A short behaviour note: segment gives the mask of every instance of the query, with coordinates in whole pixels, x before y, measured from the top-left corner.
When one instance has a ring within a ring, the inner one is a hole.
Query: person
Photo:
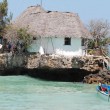
[[[107,90],[108,89],[101,84],[103,83],[99,83],[99,89],[102,91],[106,92]]]
[[[99,81],[99,90],[102,90],[102,85]]]
[[[12,46],[10,42],[8,42],[8,52],[12,51],[11,50],[11,46]]]
[[[101,90],[105,92],[107,91],[107,88],[106,88],[102,86]]]

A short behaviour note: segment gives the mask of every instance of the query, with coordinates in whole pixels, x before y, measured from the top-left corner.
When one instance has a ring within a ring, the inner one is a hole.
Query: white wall
[[[29,46],[28,51],[31,52],[38,52],[40,48],[40,43],[41,45],[40,41],[42,40],[39,39],[37,40],[33,40],[32,44]]]
[[[42,46],[44,50],[45,53],[49,54],[53,54],[53,53],[57,54],[71,56],[76,55],[80,55],[84,54],[82,52],[81,39],[79,38],[72,38],[71,41],[71,45],[64,45],[64,38],[60,37],[55,37],[57,38],[44,38],[34,41],[33,42],[33,43],[30,48],[29,51],[32,52],[39,52],[40,46]]]

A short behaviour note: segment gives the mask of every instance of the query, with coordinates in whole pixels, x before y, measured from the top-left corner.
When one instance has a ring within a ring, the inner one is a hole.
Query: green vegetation
[[[88,49],[99,49],[102,51],[105,51],[104,53],[108,53],[106,51],[104,48],[105,45],[110,42],[109,34],[110,24],[107,20],[92,20],[89,22],[88,29],[89,31],[92,36],[92,38],[93,39],[89,40],[88,45]],[[93,50],[89,52],[92,53],[93,53],[93,51]]]
[[[89,47],[94,48],[100,48],[106,44],[107,39],[108,40],[107,36],[108,37],[110,27],[110,23],[106,20],[105,21],[103,20],[91,20],[88,26],[88,29],[90,33],[91,34],[93,39],[89,41]]]
[[[12,20],[12,14],[11,12],[9,18],[8,15],[8,4],[7,0],[3,0],[3,2],[0,2],[0,36],[4,36],[2,35],[4,34],[6,29],[5,29],[7,25],[8,23],[9,25],[11,18]]]
[[[22,28],[21,28],[17,30],[17,34],[18,40],[19,40],[23,41],[23,44],[26,50],[30,45],[31,43],[31,37],[32,39],[31,34],[28,33],[28,29]]]

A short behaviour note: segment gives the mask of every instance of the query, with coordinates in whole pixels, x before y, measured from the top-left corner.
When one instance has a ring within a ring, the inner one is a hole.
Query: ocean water
[[[90,84],[77,83],[65,82],[59,82],[45,81],[32,78],[25,76],[0,76],[0,110],[110,110],[110,102],[108,102],[108,97],[102,95],[96,92],[96,85]]]

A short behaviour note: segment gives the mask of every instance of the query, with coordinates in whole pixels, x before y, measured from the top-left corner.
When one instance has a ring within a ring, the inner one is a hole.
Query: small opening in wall
[[[82,40],[81,45],[84,46],[85,40],[83,37]]]
[[[51,13],[53,11],[47,11],[47,13]]]
[[[64,39],[64,45],[71,45],[71,38],[67,37]]]
[[[36,37],[33,37],[33,40],[36,40]]]
[[[3,37],[0,36],[0,44],[2,44]]]
[[[82,44],[82,46],[86,46],[87,42],[87,39],[86,38],[82,38],[81,46]]]

